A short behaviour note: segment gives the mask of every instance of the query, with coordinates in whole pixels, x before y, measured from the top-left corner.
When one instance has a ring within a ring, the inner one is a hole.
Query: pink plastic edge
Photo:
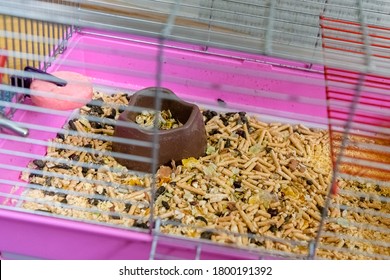
[[[0,209],[0,219],[3,229],[0,233],[0,248],[4,251],[50,259],[148,259],[152,238],[148,233],[140,233],[129,230],[123,230],[109,227],[30,214]],[[44,155],[45,149],[36,145],[28,145],[22,146],[12,141],[0,141],[0,147],[14,148],[17,152],[23,150],[34,153]],[[235,55],[240,58],[241,54],[232,52],[214,49],[216,53],[220,52],[224,55],[220,59],[197,52],[193,57],[207,62],[211,59],[223,65],[225,63],[229,66],[233,62],[223,57]],[[42,122],[48,116],[31,112],[18,111],[15,116],[15,120],[27,121],[33,124]],[[257,61],[267,59],[256,55],[251,55],[255,61],[233,61],[239,67],[255,67],[266,68],[265,71],[273,71],[275,67],[265,66]],[[99,41],[103,44],[111,44],[115,40],[79,33],[70,40],[74,42],[86,40],[92,40]],[[84,61],[91,59],[85,51],[80,52],[77,48],[67,50],[62,59],[70,58]],[[0,163],[11,164],[22,167],[28,163],[28,159],[5,155],[0,158]],[[99,73],[92,71],[92,73],[81,73],[95,77],[99,83],[112,86],[116,84],[116,77],[106,76],[99,79]],[[52,132],[43,133],[39,131],[32,130],[31,137],[43,140],[53,138],[56,134]],[[182,51],[181,47],[189,48],[189,45],[172,42],[170,44],[179,48],[172,51],[172,55],[181,55],[192,56],[186,51]],[[20,176],[19,171],[8,171],[0,168],[0,173],[5,179],[14,180]],[[145,86],[145,79],[141,78],[130,85],[117,81],[120,86],[129,86],[135,90]],[[54,127],[60,128],[66,120],[66,116],[60,117],[52,117],[50,124]],[[268,62],[290,65],[297,67],[305,67],[304,64],[276,59],[269,59]],[[58,64],[54,64],[49,71],[62,70],[80,70]],[[183,88],[179,83],[164,85],[175,89],[180,95],[188,86]],[[222,254],[216,256],[209,252],[211,258],[235,258],[234,253],[226,255]],[[156,50],[140,42],[140,47],[146,51],[150,51],[149,55],[155,54]],[[128,47],[129,42],[133,47],[137,45],[137,41],[125,42],[120,40],[117,46]],[[1,192],[10,192],[11,186],[4,184],[0,184]],[[318,74],[307,73],[298,71],[298,76],[314,76],[318,78]],[[282,71],[296,75],[294,68],[287,69],[276,69]],[[166,253],[176,250],[168,245]],[[254,258],[254,255],[248,252],[248,258]],[[219,83],[226,78],[221,74]],[[236,98],[226,94],[225,98]],[[238,258],[244,258],[241,253]],[[119,34],[106,34],[115,36]],[[146,67],[156,66],[152,64]],[[320,90],[318,94],[324,94]],[[167,71],[174,71],[174,68]],[[145,38],[141,40],[150,40]]]

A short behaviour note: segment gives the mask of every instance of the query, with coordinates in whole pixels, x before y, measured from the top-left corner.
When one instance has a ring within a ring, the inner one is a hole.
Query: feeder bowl
[[[140,90],[132,95],[128,104],[130,108],[121,113],[118,120],[133,123],[134,127],[125,127],[118,124],[115,126],[114,136],[131,140],[138,140],[152,143],[154,138],[155,129],[149,129],[138,125],[135,121],[139,112],[132,111],[131,107],[144,107],[154,111],[155,105],[155,98],[157,93],[161,94],[161,110],[170,110],[174,118],[184,125],[179,127],[167,130],[157,129],[158,137],[159,149],[156,168],[162,165],[169,164],[172,160],[177,161],[190,157],[199,157],[205,154],[207,143],[207,139],[205,127],[202,114],[196,105],[183,101],[170,90],[165,88],[151,87]],[[117,153],[123,153],[128,155],[141,156],[147,158],[152,158],[153,147],[146,147],[135,144],[113,142],[113,151]],[[125,166],[130,170],[134,170],[151,173],[157,171],[152,169],[152,163],[118,157],[116,157],[117,162]]]

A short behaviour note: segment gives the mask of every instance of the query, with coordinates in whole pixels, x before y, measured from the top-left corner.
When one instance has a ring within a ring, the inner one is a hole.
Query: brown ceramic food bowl
[[[133,107],[137,106],[153,109],[155,108],[155,95],[158,90],[162,93],[161,102],[161,110],[170,110],[174,118],[180,121],[184,125],[173,129],[165,130],[158,130],[159,148],[157,168],[161,165],[169,164],[173,160],[178,161],[190,157],[199,157],[205,154],[207,143],[207,139],[205,127],[202,114],[196,105],[183,101],[168,89],[164,88],[149,87],[141,90],[132,95],[130,100],[128,106]],[[118,137],[149,142],[153,142],[154,129],[148,129],[137,125],[134,127],[123,127],[118,124],[115,128],[114,137]],[[114,142],[113,147],[114,152],[150,158],[152,158],[153,148]],[[116,157],[116,160],[130,170],[152,173],[152,164],[144,162]],[[118,120],[136,124],[135,120],[139,112],[133,112],[129,107],[129,111],[125,111],[121,113]]]

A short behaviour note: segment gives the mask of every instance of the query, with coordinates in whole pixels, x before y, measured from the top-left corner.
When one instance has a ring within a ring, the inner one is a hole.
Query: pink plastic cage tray
[[[27,153],[44,156],[46,151],[45,142],[54,137],[73,112],[58,113],[48,110],[45,114],[23,109],[27,100],[14,115],[15,120],[25,124],[30,130],[31,144],[20,143],[11,135],[4,134],[0,139],[0,148],[5,147],[16,152],[2,155],[0,159],[0,189],[2,193],[0,215],[0,247],[4,258],[82,259],[143,259],[164,257],[195,259],[250,259],[267,258],[271,252],[253,251],[218,245],[203,241],[186,239],[159,234],[157,230],[153,232],[122,228],[54,217],[43,213],[39,215],[21,211],[13,207],[15,202],[13,198],[22,192],[23,187],[13,193],[14,182],[18,180],[21,173],[31,159],[22,154]],[[272,120],[280,120],[327,128],[327,115],[322,67],[248,54],[244,57],[242,53],[210,48],[206,51],[199,46],[170,42],[165,42],[163,53],[163,66],[160,85],[169,88],[183,99],[196,103],[200,106],[227,110],[233,108],[268,116]],[[89,29],[75,33],[70,40],[68,49],[54,61],[48,71],[67,70],[79,72],[92,78],[95,86],[104,89],[132,92],[145,87],[155,86],[159,48],[158,40],[115,33],[104,33]],[[220,107],[217,100],[224,100],[224,107]],[[235,94],[238,88],[243,92],[239,95]],[[99,66],[104,65],[104,71],[99,70]],[[271,93],[265,96],[266,91]]]

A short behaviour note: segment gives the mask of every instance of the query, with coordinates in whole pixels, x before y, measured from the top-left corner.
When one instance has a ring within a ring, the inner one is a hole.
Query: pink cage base
[[[305,64],[277,59],[267,58],[253,54],[244,54],[249,59],[243,60],[241,53],[210,48],[206,54],[201,47],[170,42],[164,53],[162,85],[172,90],[184,99],[201,103],[205,101],[215,103],[218,98],[222,99],[228,104],[247,109],[278,110],[282,112],[298,113],[295,121],[310,121],[325,125],[326,115],[325,90],[321,83],[323,79],[322,68],[316,65],[317,72],[299,70],[306,68]],[[13,211],[12,200],[1,198],[0,203],[8,208],[0,210],[0,252],[47,259],[148,259],[153,238],[149,233],[122,229]],[[145,87],[154,86],[158,48],[157,40],[148,38],[134,37],[125,40],[123,34],[106,33],[104,37],[96,34],[94,29],[74,34],[70,41],[71,45],[56,61],[50,68],[49,72],[60,70],[75,71],[91,77],[96,85],[127,89],[131,92]],[[54,128],[52,133],[30,128],[30,138],[44,141],[56,137],[55,129],[61,128],[72,112],[65,116],[50,115],[50,123],[46,122],[49,115],[30,111],[18,110],[13,119],[19,121],[39,125],[44,124]],[[10,170],[5,166],[24,168],[32,158],[3,154],[0,158],[0,193],[10,193],[13,185],[7,184],[6,180],[19,181],[20,170]],[[201,259],[256,259],[261,255],[257,252],[243,251],[215,245],[204,245],[202,250]],[[196,247],[196,240],[187,242],[187,245],[180,246],[168,239],[159,240],[159,254],[180,256],[184,258],[194,258]],[[44,156],[46,150],[45,146],[33,144],[21,144],[16,141],[0,139],[0,148]],[[278,100],[271,97],[259,97],[255,94],[261,91],[288,93],[294,99]],[[295,97],[315,98],[324,100],[322,107],[299,103]],[[113,65],[113,72],[79,67],[84,64]],[[249,95],[233,94],[228,88],[244,86]],[[284,81],[275,76],[269,76],[270,72],[291,77]],[[317,83],[300,83],[302,79],[317,80]],[[78,61],[78,67],[68,65],[67,61]],[[85,46],[99,46],[96,50],[83,48]],[[134,71],[134,75],[129,76],[129,70]],[[129,50],[134,50],[134,55],[129,54]],[[204,65],[201,67],[193,67],[193,65]]]

